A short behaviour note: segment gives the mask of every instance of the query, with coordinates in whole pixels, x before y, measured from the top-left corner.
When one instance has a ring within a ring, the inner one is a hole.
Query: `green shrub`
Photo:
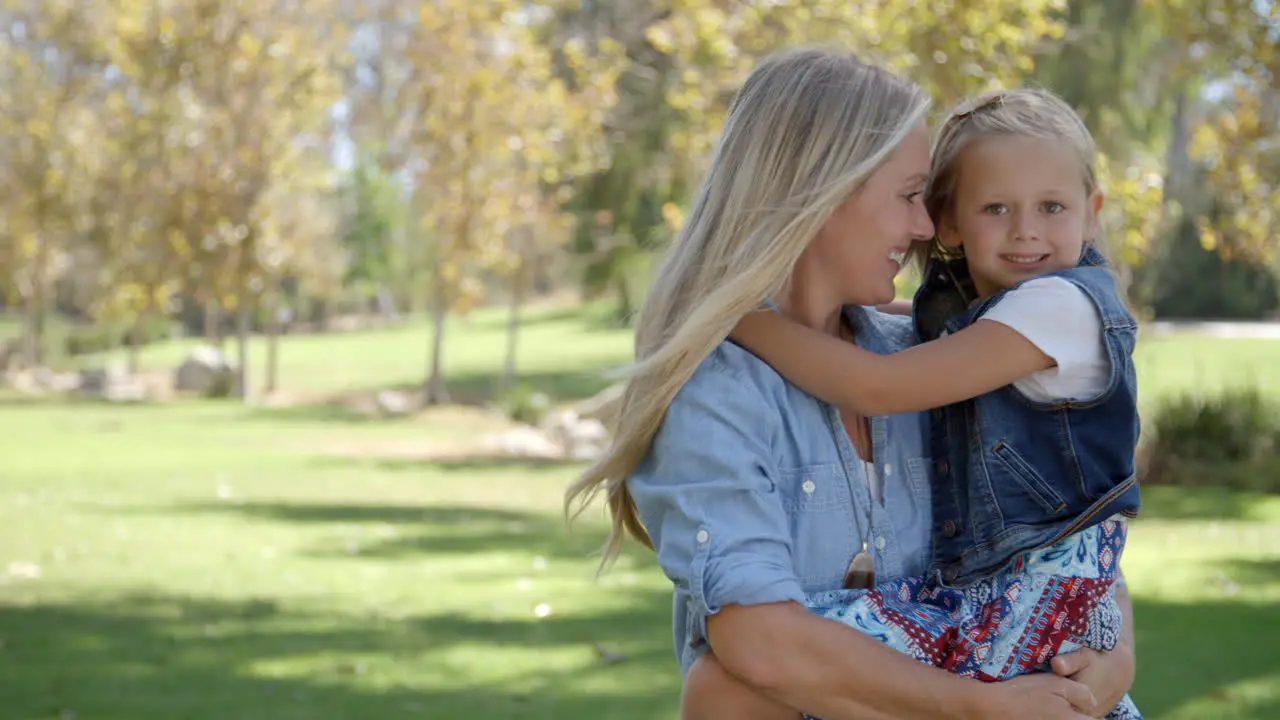
[[[136,328],[131,324],[119,323],[105,323],[67,327],[62,335],[62,346],[67,356],[75,356],[105,352],[126,346],[136,341],[146,345],[171,339],[174,335],[172,326],[165,318],[155,317],[144,322],[140,327]]]
[[[1151,305],[1157,317],[1173,319],[1263,319],[1280,311],[1280,280],[1272,267],[1239,258],[1225,258],[1220,252],[1205,250],[1200,244],[1200,234],[1195,222],[1188,218],[1181,223],[1169,239],[1168,251],[1156,262],[1138,274],[1139,291]]]
[[[517,385],[499,397],[499,405],[503,411],[512,421],[536,426],[541,424],[551,406],[550,398],[544,393],[526,385]]]
[[[1280,407],[1255,388],[1240,388],[1212,396],[1185,394],[1164,400],[1150,416],[1148,423],[1149,440],[1145,449],[1147,467],[1146,482],[1183,485],[1210,485],[1252,490],[1280,492]]]
[[[208,399],[214,399],[229,398],[234,394],[238,384],[238,378],[235,372],[230,371],[217,374],[204,392],[202,396]]]

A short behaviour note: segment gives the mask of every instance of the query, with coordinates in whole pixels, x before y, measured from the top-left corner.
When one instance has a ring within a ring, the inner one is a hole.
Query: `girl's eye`
[[[1007,206],[1002,204],[995,203],[983,206],[982,213],[989,215],[998,216],[1005,215],[1008,211]]]
[[[1041,205],[1043,211],[1049,214],[1058,214],[1065,210],[1065,206],[1055,201],[1047,201]]]
[[[917,190],[908,193],[902,197],[909,203],[914,203],[916,199],[923,195],[923,190]]]

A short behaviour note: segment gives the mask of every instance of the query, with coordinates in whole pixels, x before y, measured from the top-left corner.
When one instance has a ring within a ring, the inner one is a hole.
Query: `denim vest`
[[[1108,387],[1100,397],[1086,401],[1034,402],[1010,385],[976,398],[931,411],[931,451],[935,472],[932,488],[933,518],[933,566],[939,580],[946,585],[964,585],[1000,571],[1019,553],[1044,547],[1119,513],[1136,516],[1140,503],[1133,458],[1139,434],[1135,374],[1132,357],[1138,326],[1119,298],[1115,280],[1099,252],[1087,246],[1077,267],[1047,275],[1067,280],[1082,290],[1100,313],[1111,370]],[[974,323],[1013,287],[971,306],[972,285],[963,260],[931,261],[915,301],[917,330],[923,340],[936,339],[943,329],[954,333]]]

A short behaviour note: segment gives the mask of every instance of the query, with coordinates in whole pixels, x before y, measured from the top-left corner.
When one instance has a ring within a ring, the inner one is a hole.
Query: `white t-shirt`
[[[1107,389],[1111,368],[1105,344],[1101,320],[1094,304],[1077,286],[1062,278],[1048,277],[1030,280],[1009,293],[980,318],[1002,323],[1020,333],[1056,362],[1056,366],[1033,374],[1014,383],[1015,387],[1031,400],[1042,402],[1095,399]]]

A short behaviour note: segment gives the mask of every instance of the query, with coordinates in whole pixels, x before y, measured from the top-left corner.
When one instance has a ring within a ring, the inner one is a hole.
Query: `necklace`
[[[865,458],[874,458],[874,447],[870,436],[869,419],[857,413],[849,412],[848,417],[852,422],[846,421],[846,411],[837,408],[837,413],[863,465],[868,501],[866,516],[866,527],[861,550],[853,558],[847,567],[842,586],[846,589],[869,589],[875,587],[875,570],[874,561],[868,551],[868,540],[871,530],[872,516],[870,478],[865,476],[870,462]],[[842,315],[839,329],[841,338],[849,342],[854,342],[854,333]],[[848,433],[850,423],[855,431]]]

